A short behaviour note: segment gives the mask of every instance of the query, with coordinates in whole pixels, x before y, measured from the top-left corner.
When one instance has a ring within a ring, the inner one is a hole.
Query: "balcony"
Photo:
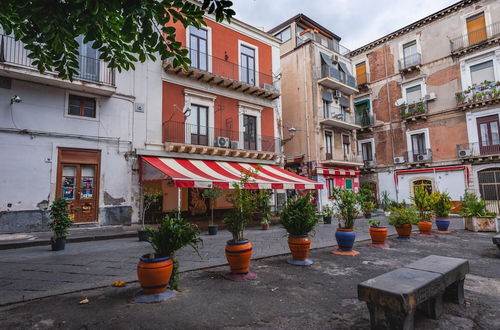
[[[467,89],[461,92],[456,92],[457,107],[463,110],[471,109],[491,104],[500,103],[500,81],[495,82],[491,82],[485,81],[485,82],[468,87]]]
[[[320,163],[324,164],[335,165],[354,166],[358,167],[363,166],[363,163],[362,156],[360,155],[350,153],[348,154],[342,154],[339,156],[332,154],[326,153],[325,155],[325,159],[320,161]]]
[[[356,86],[356,79],[352,76],[341,71],[336,68],[327,65],[323,65],[323,66],[315,68],[315,75],[317,78],[319,84],[331,89],[339,90],[343,93],[349,95],[359,92]]]
[[[430,149],[425,149],[421,150],[409,151],[405,153],[405,160],[407,163],[414,164],[419,164],[428,163],[432,162],[432,150]]]
[[[401,59],[399,59],[399,71],[403,73],[410,72],[414,70],[419,69],[421,65],[421,55],[420,53],[417,53],[410,55]]]
[[[107,67],[107,64],[103,60],[78,55],[78,61],[80,68],[78,74],[73,76],[74,81],[65,80],[58,78],[56,72],[46,72],[42,74],[38,71],[37,66],[33,64],[34,60],[28,57],[30,51],[25,49],[24,45],[21,41],[17,41],[11,36],[0,34],[0,68],[5,76],[15,79],[27,80],[64,88],[82,90],[88,92],[104,95],[112,95],[115,91],[115,77],[114,70]]]
[[[464,160],[487,161],[500,158],[500,141],[492,141],[491,145],[490,143],[485,144],[480,142],[469,143],[463,144],[457,144],[457,157]]]
[[[336,40],[324,38],[319,36],[318,34],[309,32],[302,35],[297,34],[296,39],[296,46],[298,47],[307,42],[311,40],[317,43],[338,54],[344,56],[348,55],[351,51],[347,48],[340,44]]]
[[[362,128],[355,124],[352,116],[348,113],[335,113],[329,110],[327,114],[320,120],[320,125],[335,127],[344,129],[349,130],[354,130]]]
[[[374,172],[376,167],[376,160],[373,156],[372,159],[367,160],[363,159],[363,165],[360,169],[364,172]]]
[[[173,57],[164,61],[164,68],[166,72],[186,77],[194,80],[203,82],[256,96],[274,100],[280,96],[280,92],[274,84],[274,79],[271,72],[269,74],[260,72],[244,67],[232,62],[227,59],[223,59],[200,52],[195,52],[197,56],[197,60],[193,60],[191,64],[186,71],[181,67],[175,67],[173,64]]]
[[[427,101],[423,100],[421,100],[421,101],[409,104],[404,103],[400,107],[399,105],[400,111],[400,115],[403,120],[408,121],[415,120],[420,118],[422,119],[426,119],[427,117],[428,110]]]
[[[367,88],[369,83],[371,82],[370,77],[370,73],[366,72],[364,73],[356,75],[357,87],[359,89]]]
[[[467,53],[477,48],[480,48],[494,43],[500,39],[500,21],[499,21],[485,27],[460,36],[450,40],[451,50],[451,55],[459,55]]]
[[[237,157],[268,160],[276,160],[281,151],[281,139],[270,136],[254,135],[248,134],[242,131],[236,131],[229,129],[195,125],[184,122],[170,121],[165,121],[163,124],[163,141],[167,152],[189,153],[224,156],[229,157]]]
[[[356,113],[355,118],[355,124],[359,126],[360,126],[361,129],[367,128],[374,125],[374,117],[372,112],[371,112],[364,111],[360,113]]]

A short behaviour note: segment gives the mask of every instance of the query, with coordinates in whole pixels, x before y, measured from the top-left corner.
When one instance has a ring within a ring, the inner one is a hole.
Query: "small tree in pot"
[[[421,186],[417,186],[414,191],[414,194],[412,198],[412,201],[417,209],[419,214],[419,220],[418,227],[421,235],[430,235],[432,230],[432,224],[431,219],[433,207],[433,200],[428,192],[425,188]]]
[[[261,216],[260,224],[262,225],[262,229],[264,230],[268,230],[270,226],[272,217],[270,202],[271,198],[271,193],[267,190],[260,190],[258,194],[258,201],[259,209]]]
[[[461,208],[460,213],[464,216],[465,220],[465,229],[472,231],[496,231],[496,214],[492,212],[486,211],[486,204],[484,200],[479,198],[475,195],[466,192],[460,201]]]
[[[68,233],[68,229],[72,226],[73,222],[69,216],[71,211],[67,208],[70,206],[70,202],[63,198],[57,198],[52,204],[48,210],[51,220],[48,224],[50,228],[54,233],[54,235],[51,239],[51,246],[53,251],[64,250],[65,247],[66,237]]]
[[[191,246],[198,254],[198,245],[203,241],[199,237],[199,232],[197,226],[189,223],[184,219],[180,217],[172,217],[166,214],[158,229],[148,227],[145,229],[148,233],[149,240],[154,250],[154,254],[147,254],[141,257],[137,267],[137,273],[143,292],[147,294],[153,294],[165,292],[168,283],[172,290],[178,290],[178,263],[175,258],[175,252],[185,246]]]
[[[441,193],[438,191],[434,191],[431,195],[433,211],[434,211],[436,225],[440,233],[441,232],[447,232],[449,227],[450,221],[448,217],[450,212],[452,208],[451,197],[446,193]]]
[[[215,200],[221,196],[222,196],[223,192],[223,190],[217,187],[212,187],[212,188],[204,190],[202,194],[203,198],[209,199],[210,203],[211,212],[211,216],[208,227],[208,231],[209,235],[216,235],[217,233],[218,226],[214,224],[214,206]]]
[[[316,211],[314,204],[312,203],[310,193],[305,196],[289,201],[281,213],[280,222],[283,226],[289,235],[288,242],[292,255],[292,259],[287,261],[292,264],[305,266],[313,263],[311,260],[307,259],[311,242],[309,234],[317,224],[320,218]]]
[[[322,208],[323,223],[326,224],[331,224],[332,218],[332,217],[334,214],[334,209],[332,206],[326,205]]]
[[[370,219],[371,217],[371,213],[375,208],[375,204],[373,201],[369,201],[363,200],[361,203],[361,209],[366,219]]]
[[[356,234],[354,230],[354,222],[359,212],[361,199],[360,195],[343,188],[337,188],[333,191],[333,195],[336,202],[336,207],[339,219],[339,224],[335,235],[338,245],[338,250],[333,252],[337,254],[358,254],[358,252],[352,250]]]
[[[141,187],[141,193],[137,200],[140,205],[141,209],[140,213],[141,223],[142,225],[140,229],[138,229],[138,235],[139,241],[148,241],[149,237],[148,236],[148,232],[145,227],[145,222],[146,212],[151,209],[151,207],[159,202],[162,197],[162,192],[154,188]]]
[[[412,225],[418,224],[419,220],[419,215],[418,210],[413,206],[405,207],[391,208],[391,213],[389,217],[389,224],[395,227],[398,234],[397,239],[409,241],[412,230]]]

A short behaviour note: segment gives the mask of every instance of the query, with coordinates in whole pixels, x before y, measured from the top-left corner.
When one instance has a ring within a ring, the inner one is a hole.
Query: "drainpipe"
[[[308,104],[308,100],[307,79],[306,64],[305,62],[303,67],[304,77],[304,82],[305,102],[304,100],[305,106],[305,113],[306,133],[306,137],[307,145],[306,143],[307,152],[307,156],[308,166],[310,166],[311,159],[310,150],[310,142],[309,123]],[[308,47],[302,47],[303,49],[304,57],[302,58],[306,59],[306,48]]]
[[[395,155],[394,144],[394,131],[392,125],[392,114],[391,109],[392,107],[390,95],[390,91],[388,77],[387,60],[387,56],[386,47],[388,46],[387,41],[384,45],[383,49],[384,55],[384,65],[386,82],[387,98],[388,105],[389,119],[389,124],[391,139],[391,144],[392,158],[394,159]],[[399,202],[398,197],[398,188],[395,182],[396,194],[396,201]]]

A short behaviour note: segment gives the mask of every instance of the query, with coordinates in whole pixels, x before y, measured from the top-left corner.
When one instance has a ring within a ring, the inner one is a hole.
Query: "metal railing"
[[[491,82],[485,81],[485,82],[471,86],[463,91],[456,93],[456,100],[458,106],[483,102],[483,101],[494,100],[500,98],[500,81],[495,82]]]
[[[315,68],[316,76],[320,78],[330,78],[338,81],[344,84],[356,89],[357,86],[355,77],[341,71],[334,67],[329,66],[327,65],[323,65],[323,66]]]
[[[275,137],[250,134],[242,131],[237,131],[224,128],[218,128],[173,121],[165,121],[163,124],[163,142],[170,142],[187,144],[236,149],[272,152],[279,153],[281,146],[281,139]]]
[[[496,141],[493,141],[485,143],[479,142],[461,144],[457,144],[457,155],[459,158],[463,158],[483,156],[500,155],[500,140]]]
[[[335,112],[333,108],[329,107],[328,109],[323,108],[323,119],[334,119],[350,123],[354,123],[353,117],[351,114],[344,112]]]
[[[432,150],[430,149],[425,149],[421,150],[417,150],[409,151],[405,153],[405,160],[409,163],[428,162],[432,161]]]
[[[80,55],[77,57],[79,65],[78,74],[73,75],[73,79],[115,86],[115,78],[114,69],[108,68],[105,61]],[[11,36],[0,34],[0,63],[8,63],[17,66],[31,69],[38,71],[37,66],[33,64],[34,60],[28,57],[30,51],[26,49],[24,43],[17,41]],[[56,74],[53,72],[49,72],[47,73]]]
[[[404,104],[400,106],[400,112],[401,118],[405,119],[411,117],[418,115],[425,114],[429,111],[428,110],[427,102],[423,100],[421,101],[409,104]]]
[[[421,55],[420,53],[416,53],[411,55],[410,55],[403,58],[399,59],[399,70],[401,71],[421,65]]]
[[[452,53],[457,52],[471,46],[496,37],[500,37],[500,21],[489,25],[477,30],[469,32],[468,33],[452,39],[450,40],[451,50]]]
[[[364,111],[361,113],[356,113],[355,116],[355,124],[360,125],[358,126],[365,127],[370,126],[374,124],[374,118],[373,113]]]
[[[297,33],[296,40],[297,47],[301,45],[309,40],[312,40],[317,43],[343,56],[347,55],[351,52],[348,48],[340,44],[338,41],[331,39],[320,37],[318,34],[310,32],[302,35],[298,34]]]
[[[327,153],[326,151],[325,156],[325,160],[342,161],[346,162],[363,163],[363,160],[361,155],[351,153],[347,154],[341,154],[341,155],[337,157],[338,156],[334,153]]]
[[[370,83],[370,73],[366,72],[365,73],[358,75],[356,75],[356,78],[357,86],[362,86],[367,84]]]
[[[279,91],[274,84],[274,80],[272,72],[266,73],[260,72],[254,67],[246,67],[230,61],[228,56],[224,59],[196,50],[188,48],[188,56],[191,61],[190,68],[208,72],[222,77],[252,85],[265,89],[269,91],[278,93]],[[172,62],[173,58],[167,60]]]

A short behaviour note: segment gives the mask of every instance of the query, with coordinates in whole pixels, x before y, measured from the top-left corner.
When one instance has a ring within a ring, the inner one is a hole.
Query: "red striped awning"
[[[346,176],[357,176],[359,175],[359,171],[352,170],[334,169],[320,168],[316,168],[318,169],[316,171],[318,175],[327,175]]]
[[[204,160],[196,160],[172,158],[150,157],[142,157],[141,170],[141,180],[146,181],[152,180],[171,179],[174,183],[176,187],[188,187],[203,188],[218,187],[224,189],[231,189],[233,183],[239,182],[242,173],[248,173],[248,170],[252,170],[259,169],[255,177],[254,175],[244,187],[248,189],[323,189],[323,184],[317,182],[290,172],[278,166],[270,165],[262,165],[242,163]]]

